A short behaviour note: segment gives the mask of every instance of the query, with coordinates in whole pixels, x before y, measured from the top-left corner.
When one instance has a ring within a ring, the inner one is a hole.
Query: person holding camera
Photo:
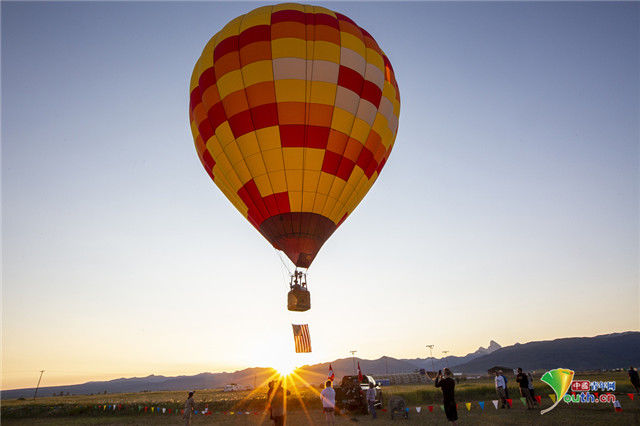
[[[444,379],[443,377],[442,370],[439,371],[435,380],[435,386],[441,388],[443,395],[443,401],[444,409],[447,419],[455,425],[458,418],[457,411],[457,407],[454,396],[455,380],[452,378],[453,374],[449,368],[444,368]]]

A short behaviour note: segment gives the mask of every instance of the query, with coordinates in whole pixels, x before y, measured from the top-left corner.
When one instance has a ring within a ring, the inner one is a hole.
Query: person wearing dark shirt
[[[522,368],[518,368],[518,373],[516,377],[516,381],[519,385],[520,391],[521,396],[526,399],[527,409],[534,409],[534,403],[529,390],[529,381],[527,375],[523,373]]]
[[[635,389],[636,393],[640,394],[640,378],[637,370],[632,366],[630,366],[630,368],[628,372],[629,377],[632,384]]]
[[[444,378],[442,377],[442,373],[440,370],[435,380],[435,386],[441,388],[443,395],[443,403],[445,412],[447,419],[455,425],[458,418],[457,412],[457,408],[454,396],[455,381],[452,377],[452,373],[449,368],[444,368]]]

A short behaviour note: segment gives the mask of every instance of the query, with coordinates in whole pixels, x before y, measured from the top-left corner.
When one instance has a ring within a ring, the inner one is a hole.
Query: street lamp
[[[443,357],[445,363],[445,367],[447,366],[446,355],[448,352],[449,354],[449,350],[443,350],[442,352],[444,356]]]
[[[434,347],[434,345],[430,344],[432,345],[426,345],[427,349],[428,347],[430,351],[430,356],[432,363],[432,371],[434,371],[435,373],[434,358],[433,360],[432,350]]]
[[[355,352],[356,354],[357,350],[351,350],[350,353],[352,354],[353,366],[354,371],[354,375],[356,374],[355,357]]]

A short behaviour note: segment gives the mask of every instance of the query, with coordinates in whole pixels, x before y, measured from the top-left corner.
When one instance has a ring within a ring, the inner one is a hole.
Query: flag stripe
[[[311,352],[310,334],[309,333],[308,324],[292,324],[293,332],[294,336],[295,352],[298,353],[306,353]]]

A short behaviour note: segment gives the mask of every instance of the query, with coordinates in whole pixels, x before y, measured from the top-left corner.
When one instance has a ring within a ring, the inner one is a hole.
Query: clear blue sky
[[[638,278],[639,190],[640,3],[342,3],[317,3],[349,16],[375,37],[394,65],[403,101],[396,145],[381,177],[356,211],[324,246],[310,270],[312,309],[305,319],[310,323],[314,353],[295,362],[329,361],[356,349],[363,358],[426,356],[425,343],[458,355],[469,352],[493,339],[503,344],[568,336],[585,336],[640,328]],[[147,374],[188,374],[270,364],[293,352],[290,325],[293,315],[285,311],[285,269],[269,244],[236,211],[205,174],[197,158],[188,123],[188,84],[193,66],[207,40],[228,21],[257,7],[258,3],[2,3],[2,388],[34,386],[38,369],[48,369],[43,385]]]

